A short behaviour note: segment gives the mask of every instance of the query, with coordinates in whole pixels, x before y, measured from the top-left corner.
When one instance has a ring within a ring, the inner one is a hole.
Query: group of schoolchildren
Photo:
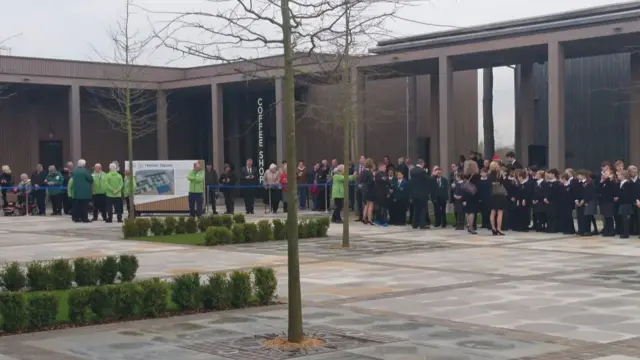
[[[600,235],[610,237],[618,235],[622,238],[640,234],[640,181],[638,181],[638,170],[634,165],[625,170],[623,161],[617,161],[613,167],[607,162],[603,163],[599,176],[592,176],[591,171],[567,169],[561,173],[556,169],[540,170],[533,168],[523,168],[512,163],[506,166],[498,162],[491,163],[492,167],[498,170],[493,172],[486,168],[481,169],[478,176],[462,171],[456,172],[456,182],[453,188],[453,199],[456,216],[456,229],[465,230],[465,213],[468,217],[467,228],[475,234],[475,217],[478,212],[482,214],[482,227],[493,230],[494,234],[502,234],[502,223],[505,230],[574,234],[582,236]],[[598,231],[596,220],[598,214],[602,216],[604,225],[603,231]],[[574,220],[574,211],[577,218],[577,229]],[[494,216],[500,217],[499,221],[494,220]],[[491,174],[497,174],[492,180]]]

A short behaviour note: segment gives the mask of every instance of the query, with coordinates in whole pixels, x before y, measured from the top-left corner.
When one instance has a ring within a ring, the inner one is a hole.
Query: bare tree
[[[10,91],[9,85],[0,83],[0,102],[1,102],[7,99],[13,95],[14,95],[14,93]],[[6,45],[8,41],[20,35],[18,34],[19,35],[14,35],[9,37],[5,39],[0,40],[0,57],[5,54],[3,53],[9,54],[10,52],[10,48]]]
[[[364,13],[367,3],[371,8],[379,0],[239,0],[223,2],[216,0],[208,0],[209,8],[191,11],[163,12],[148,10],[154,17],[168,16],[163,23],[156,22],[156,36],[165,46],[186,56],[191,55],[216,63],[232,64],[235,71],[245,74],[248,79],[281,76],[283,80],[283,106],[285,118],[285,150],[287,163],[294,164],[298,161],[296,145],[295,78],[308,77],[319,78],[328,74],[342,74],[341,87],[344,95],[351,94],[351,77],[354,29],[360,29],[353,17],[359,8]],[[288,258],[289,289],[288,293],[289,313],[288,341],[298,343],[304,339],[302,319],[298,241],[297,232],[298,213],[296,206],[290,206],[287,216]],[[345,98],[340,107],[345,126],[345,164],[349,163],[353,107],[350,95]],[[296,171],[288,171],[288,204],[297,204]],[[297,64],[326,64],[316,74],[304,73]],[[281,56],[281,61],[275,62],[257,58],[276,54]],[[330,44],[335,51],[323,52]],[[377,17],[369,16],[370,22]]]
[[[155,89],[145,89],[139,80],[144,76],[144,68],[137,63],[143,55],[147,54],[152,37],[140,36],[137,30],[132,29],[133,0],[124,0],[125,8],[121,19],[115,28],[110,29],[109,34],[114,47],[113,56],[107,57],[97,52],[104,61],[121,65],[116,75],[111,79],[114,83],[111,87],[91,89],[93,110],[99,114],[116,130],[126,134],[127,138],[127,159],[129,171],[129,203],[130,209],[134,209],[134,190],[135,180],[133,172],[133,144],[134,140],[155,132],[157,128],[157,94]],[[133,210],[129,215],[130,219],[136,217]]]

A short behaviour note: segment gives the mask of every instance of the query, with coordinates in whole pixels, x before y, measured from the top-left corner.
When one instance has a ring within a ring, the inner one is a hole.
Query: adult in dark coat
[[[234,214],[234,203],[235,199],[233,186],[235,186],[237,181],[236,177],[231,168],[230,165],[227,164],[222,174],[219,179],[219,185],[223,186],[220,190],[224,197],[225,204],[226,210],[225,214]]]
[[[259,169],[253,166],[252,158],[246,161],[246,166],[241,169],[241,173],[240,184],[246,188],[243,189],[244,197],[245,209],[247,214],[254,214],[255,195],[257,191],[257,186],[259,182]]]
[[[424,229],[430,228],[426,224],[426,218],[428,215],[427,209],[429,196],[429,175],[426,169],[422,168],[425,164],[423,160],[419,159],[416,166],[410,170],[410,178],[409,182],[410,190],[410,198],[413,203],[414,211],[412,222],[412,228],[417,229],[419,228]]]
[[[76,167],[72,172],[71,178],[73,181],[73,198],[75,203],[72,209],[73,213],[72,218],[74,222],[82,222],[86,223],[90,222],[88,215],[88,205],[92,198],[92,188],[93,178],[90,172],[85,168],[86,164],[85,160],[79,160]]]
[[[214,168],[212,164],[206,164],[205,179],[206,191],[208,195],[208,200],[212,208],[213,214],[218,214],[216,207],[216,203],[217,195],[219,190],[217,187],[219,184],[219,180],[218,175]]]
[[[43,216],[46,212],[46,202],[45,204],[46,197],[46,193],[45,182],[47,174],[44,170],[42,165],[38,164],[35,171],[31,177],[31,183],[34,189],[34,194],[38,210],[39,215]]]

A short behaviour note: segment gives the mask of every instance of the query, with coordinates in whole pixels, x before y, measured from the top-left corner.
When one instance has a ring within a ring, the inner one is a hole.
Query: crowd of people
[[[71,215],[73,222],[89,222],[98,220],[99,214],[104,222],[113,222],[115,213],[116,222],[123,222],[123,204],[126,203],[129,211],[129,196],[131,192],[128,177],[128,171],[120,172],[119,162],[115,161],[110,164],[108,173],[103,171],[101,164],[95,164],[91,172],[86,167],[86,161],[81,159],[74,165],[71,161],[66,164],[61,172],[53,165],[49,166],[46,172],[41,164],[37,165],[35,170],[30,177],[25,173],[19,175],[19,181],[15,182],[10,167],[6,165],[2,166],[2,174],[0,174],[0,184],[2,196],[2,206],[7,216],[9,208],[11,214],[30,214],[42,216],[46,215],[46,199],[48,194],[52,209],[52,215]],[[135,181],[132,189],[135,191]],[[91,220],[88,215],[93,215]]]
[[[517,161],[514,152],[509,152],[504,162],[497,156],[485,161],[477,152],[451,166],[448,177],[440,166],[426,169],[424,160],[419,159],[414,166],[409,159],[402,157],[393,165],[387,156],[379,163],[361,156],[357,164],[342,165],[336,160],[323,160],[308,168],[301,160],[296,168],[298,207],[302,210],[328,211],[332,207],[332,222],[342,223],[342,211],[345,206],[356,212],[358,222],[380,226],[409,224],[415,229],[428,229],[432,224],[440,229],[448,226],[447,207],[451,203],[455,217],[452,226],[476,235],[478,227],[487,229],[498,237],[508,230],[526,232],[532,230],[540,232],[627,237],[640,234],[640,185],[637,166],[626,167],[622,161],[602,163],[600,174],[592,175],[588,170],[526,168]],[[60,173],[53,165],[46,170],[39,164],[31,176],[22,173],[16,183],[8,165],[3,165],[0,177],[3,208],[13,205],[8,195],[18,193],[17,200],[23,206],[33,205],[33,214],[45,215],[47,194],[50,201],[53,215],[69,214],[75,222],[95,222],[100,215],[105,222],[123,221],[123,203],[132,212],[128,199],[131,193],[128,172],[121,172],[117,161],[111,162],[106,173],[98,163],[89,172],[83,159],[75,164],[68,162]],[[211,163],[202,170],[199,161],[188,175],[190,216],[202,216],[206,192],[213,212],[217,214],[216,199],[222,193],[227,213],[234,213],[235,197],[242,192],[246,214],[255,214],[255,199],[262,197],[266,212],[277,213],[282,202],[283,211],[287,212],[287,164],[273,164],[266,170],[256,168],[250,158],[240,170],[238,177],[231,164],[225,164],[223,173],[218,176]],[[604,225],[600,232],[596,220],[597,214],[602,216]],[[345,204],[344,182],[348,183],[349,203]]]

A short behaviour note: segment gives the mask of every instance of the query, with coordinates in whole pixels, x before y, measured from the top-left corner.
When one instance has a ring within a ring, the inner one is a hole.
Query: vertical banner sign
[[[263,101],[262,97],[257,99],[257,110],[258,144],[258,159],[259,183],[262,184],[264,179],[265,169],[265,161],[264,146],[263,123]]]

